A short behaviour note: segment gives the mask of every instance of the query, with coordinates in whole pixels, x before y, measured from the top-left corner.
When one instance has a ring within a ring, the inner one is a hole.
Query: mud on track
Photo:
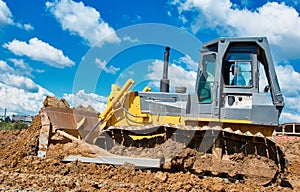
[[[300,191],[300,141],[294,140],[295,141],[284,140],[279,142],[286,147],[286,155],[290,162],[288,169],[290,182],[294,189],[281,187],[277,182],[270,186],[264,187],[259,185],[253,181],[244,183],[236,182],[231,182],[227,179],[216,177],[199,178],[196,174],[181,171],[177,172],[164,172],[156,170],[136,170],[129,166],[123,166],[119,167],[108,165],[101,165],[81,163],[81,162],[62,163],[61,160],[65,155],[72,154],[80,154],[89,155],[90,151],[75,143],[59,144],[50,144],[47,158],[42,160],[36,156],[40,124],[40,117],[36,116],[32,125],[28,130],[16,131],[0,131],[0,191],[14,191],[18,190],[33,191]]]

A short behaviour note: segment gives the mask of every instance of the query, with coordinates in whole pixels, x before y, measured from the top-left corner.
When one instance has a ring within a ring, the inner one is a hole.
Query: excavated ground
[[[36,156],[38,139],[40,126],[40,117],[36,116],[32,125],[28,130],[16,131],[0,131],[0,191],[243,191],[300,191],[300,141],[295,140],[291,141],[286,139],[279,142],[286,147],[286,155],[290,162],[288,170],[289,174],[289,181],[293,188],[283,187],[276,183],[266,187],[261,186],[254,181],[244,182],[231,182],[227,179],[216,177],[201,178],[193,173],[180,171],[176,172],[164,172],[156,170],[136,170],[129,166],[116,167],[118,166],[89,164],[80,162],[62,163],[60,159],[69,154],[76,154],[91,155],[90,151],[84,146],[78,143],[56,144],[51,144],[49,148],[48,157],[42,160]],[[258,162],[253,161],[254,164]]]

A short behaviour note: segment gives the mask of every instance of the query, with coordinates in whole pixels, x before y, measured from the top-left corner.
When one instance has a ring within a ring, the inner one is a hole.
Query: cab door
[[[215,78],[216,74],[217,54],[216,52],[206,52],[208,53],[203,53],[201,58],[200,61],[200,69],[199,69],[197,77],[195,93],[192,99],[191,110],[191,114],[196,114],[200,118],[218,118],[219,110],[216,106],[216,93],[218,85],[216,82]]]

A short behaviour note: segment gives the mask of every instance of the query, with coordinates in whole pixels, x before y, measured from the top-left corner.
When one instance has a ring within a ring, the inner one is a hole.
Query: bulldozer
[[[118,165],[129,163],[138,168],[190,171],[200,176],[208,175],[217,176],[225,176],[234,180],[249,178],[256,179],[263,185],[269,184],[286,173],[287,164],[282,147],[277,145],[273,137],[274,131],[278,126],[280,115],[284,106],[284,99],[280,89],[268,42],[266,37],[249,37],[245,38],[219,38],[203,44],[200,50],[200,58],[194,93],[186,93],[186,87],[175,87],[175,92],[170,92],[170,81],[168,77],[168,67],[170,51],[169,47],[165,48],[163,66],[159,92],[152,92],[150,87],[146,86],[142,91],[131,90],[135,80],[130,79],[121,87],[113,84],[108,99],[106,109],[100,114],[94,112],[78,110],[73,108],[45,107],[41,109],[42,127],[40,132],[38,156],[42,158],[46,157],[48,147],[54,134],[58,133],[68,140],[82,142],[98,147],[106,153],[95,157],[87,157],[75,155],[66,157],[63,161],[78,161]],[[261,74],[265,75],[267,82],[265,87],[261,87]],[[163,149],[160,153],[151,150],[159,146]],[[169,141],[169,149],[165,146]],[[172,154],[166,156],[167,152]]]

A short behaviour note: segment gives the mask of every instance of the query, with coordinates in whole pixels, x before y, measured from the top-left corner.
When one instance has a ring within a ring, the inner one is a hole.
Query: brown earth
[[[286,148],[286,155],[290,161],[289,170],[289,180],[293,187],[293,189],[286,187],[281,187],[277,182],[266,188],[255,183],[250,183],[231,182],[227,179],[216,177],[201,178],[196,175],[189,172],[165,172],[154,170],[137,170],[127,166],[116,167],[118,166],[89,164],[80,162],[62,163],[60,159],[67,154],[74,154],[78,153],[89,154],[88,150],[82,150],[81,145],[77,143],[59,144],[51,144],[49,148],[48,158],[42,160],[36,156],[39,131],[40,127],[40,117],[36,116],[33,124],[28,130],[16,131],[0,131],[0,191],[14,191],[18,190],[33,191],[243,191],[300,191],[300,141],[287,141],[281,142]]]

